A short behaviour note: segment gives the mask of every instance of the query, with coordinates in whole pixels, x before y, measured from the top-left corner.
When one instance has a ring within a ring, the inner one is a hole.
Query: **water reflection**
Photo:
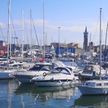
[[[50,88],[52,87],[48,88],[44,87],[43,88],[41,87],[37,87],[34,85],[20,85],[14,80],[10,81],[0,81],[0,108],[56,108],[54,107],[59,108],[69,108],[74,105],[75,98],[76,92],[75,88],[65,87],[67,88],[62,87]]]
[[[54,88],[42,87],[44,88],[37,87],[34,85],[20,85],[16,82],[13,80],[11,81],[0,81],[0,108],[108,108],[108,96],[79,96],[81,95],[79,91],[78,93],[78,89],[74,88],[66,87],[67,88],[59,87]]]
[[[13,80],[8,80],[10,81],[4,80],[0,80],[0,108],[12,108],[12,103],[13,93],[18,86],[17,83],[13,82]]]
[[[20,99],[24,101],[20,103],[23,103],[22,106],[28,105],[32,104],[32,106],[29,106],[33,108],[33,107],[42,108],[67,108],[73,106],[75,98],[74,98],[76,94],[76,92],[75,88],[65,87],[67,88],[61,87],[36,87],[35,85],[31,85],[32,84],[28,85],[22,85],[18,86],[18,87],[15,92],[16,95],[21,96],[21,98],[24,97],[22,98],[24,99]],[[30,103],[28,103],[24,100],[28,100],[27,99],[28,95],[29,97],[28,101],[29,100],[31,99],[33,101]]]
[[[108,96],[100,95],[102,96],[82,96],[78,99],[75,101],[75,106],[79,108],[89,108],[87,107],[94,108],[107,108],[108,106]]]
[[[75,88],[65,87],[67,88],[61,87],[37,87],[34,85],[30,85],[32,84],[28,85],[27,84],[25,85],[21,85],[16,89],[15,94],[17,95],[26,93],[31,94],[32,94],[33,98],[34,96],[36,101],[37,100],[46,101],[51,98],[56,99],[71,99],[69,98],[75,95]]]

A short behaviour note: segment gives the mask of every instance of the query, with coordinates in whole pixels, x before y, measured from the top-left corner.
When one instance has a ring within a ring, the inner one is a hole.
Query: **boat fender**
[[[35,74],[33,77],[37,77],[38,75]]]
[[[53,76],[51,79],[52,80],[54,80]]]
[[[15,77],[16,73],[10,73],[9,76],[11,76]]]
[[[43,74],[44,78],[47,74],[45,71]]]
[[[108,94],[108,91],[106,90],[104,90],[104,94]]]
[[[59,80],[59,83],[61,83],[61,80]]]
[[[75,78],[73,78],[73,81],[75,81]]]
[[[15,77],[13,73],[12,73],[8,75],[10,76],[8,77]]]

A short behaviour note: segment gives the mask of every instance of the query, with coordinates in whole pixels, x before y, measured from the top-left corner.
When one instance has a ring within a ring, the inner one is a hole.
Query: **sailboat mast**
[[[36,29],[35,26],[33,19],[32,17],[32,22],[35,34],[35,35],[37,42],[38,47],[40,45],[39,42]]]
[[[9,23],[10,27],[9,28],[10,33],[9,36],[10,44],[10,48],[9,52],[10,54],[9,54],[11,58],[11,34],[12,34],[11,31],[12,33],[11,28],[11,15],[12,17],[11,10],[11,0],[10,0],[9,11],[9,18],[10,16],[9,21],[10,19]]]
[[[102,32],[101,27],[101,18],[102,12],[102,8],[100,8],[100,61],[99,59],[100,63],[100,75],[101,73],[101,68],[102,56],[102,44],[101,46],[102,42],[102,34],[101,30]]]
[[[44,0],[43,1],[43,56],[45,59],[45,25],[44,18],[45,20],[44,11]]]
[[[7,50],[7,57],[10,57],[11,55],[11,40],[10,37],[11,39],[10,33],[11,35],[11,28],[10,30],[11,22],[10,18],[11,8],[11,0],[9,0],[8,3],[8,25],[7,38],[7,45],[8,43]]]
[[[107,38],[108,28],[108,21],[107,24],[105,37],[105,51],[106,49],[107,42]]]
[[[32,48],[32,10],[30,8],[30,51]]]
[[[24,11],[22,9],[22,53],[21,51],[22,55],[22,62],[23,60],[24,56],[23,58],[24,54],[23,56],[24,44]]]
[[[106,29],[105,40],[105,50],[104,48],[105,53],[104,57],[104,61],[106,61],[106,55],[107,43],[107,38],[108,26],[108,21],[107,23]]]

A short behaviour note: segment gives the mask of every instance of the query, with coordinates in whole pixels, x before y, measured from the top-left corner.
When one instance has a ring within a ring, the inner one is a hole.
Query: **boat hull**
[[[4,70],[6,71],[0,71],[0,80],[1,80],[5,79],[3,80],[13,79],[14,77],[14,76],[10,74],[14,73],[14,69],[13,71],[9,70]]]
[[[4,78],[4,80],[13,78],[14,77],[10,77],[9,74],[10,73],[5,73],[1,72],[0,75],[0,80],[3,80]]]
[[[32,83],[31,80],[33,77],[34,76],[28,75],[14,75],[17,80],[22,83]]]
[[[74,84],[75,83],[72,83],[71,79],[70,81],[64,80],[42,80],[40,81],[35,81],[33,82],[37,85],[36,86],[48,87],[52,87],[65,86],[72,86],[73,88]]]
[[[83,96],[84,95],[104,95],[108,94],[108,87],[106,88],[97,88],[93,87],[95,88],[91,87],[78,86],[79,89]]]

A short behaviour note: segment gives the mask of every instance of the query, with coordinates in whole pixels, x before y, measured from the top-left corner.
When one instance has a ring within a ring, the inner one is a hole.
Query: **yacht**
[[[64,86],[74,86],[77,82],[78,84],[78,81],[75,75],[73,75],[75,74],[71,72],[71,70],[65,67],[55,67],[57,68],[53,69],[51,73],[46,74],[46,73],[40,76],[34,76],[36,77],[32,78],[32,82],[35,84],[37,85],[35,86],[44,86],[49,87]]]
[[[53,62],[55,65],[55,67],[65,67],[69,68],[77,77],[81,72],[82,74],[83,69],[82,69],[74,62],[70,62],[72,63],[68,62],[63,63],[62,61],[53,61]]]
[[[0,66],[0,81],[2,79],[6,79],[4,80],[9,79],[13,79],[14,78],[13,74],[18,70],[23,70],[22,66],[23,68],[23,64],[17,63],[13,64],[15,63],[10,63],[12,64],[8,63],[7,64]]]
[[[12,74],[17,70],[15,69],[5,69],[3,70],[4,69],[0,70],[0,80],[2,80],[13,79],[14,77]]]
[[[24,83],[31,83],[31,79],[35,76],[43,75],[44,74],[49,73],[52,67],[52,64],[50,63],[44,62],[40,62],[42,63],[35,63],[33,67],[29,68],[28,70],[18,71],[15,73],[14,74],[15,77],[19,82]]]
[[[108,80],[89,80],[87,81],[86,81],[83,83],[79,85],[78,86],[79,89],[82,95],[100,95],[105,94],[103,95],[108,94]]]
[[[89,65],[85,66],[85,67],[82,73],[79,74],[79,79],[83,81],[87,80],[98,79],[100,78],[100,66],[98,65],[97,65],[91,64],[93,65]],[[101,75],[102,75],[106,74],[106,70],[105,70],[101,67]]]

